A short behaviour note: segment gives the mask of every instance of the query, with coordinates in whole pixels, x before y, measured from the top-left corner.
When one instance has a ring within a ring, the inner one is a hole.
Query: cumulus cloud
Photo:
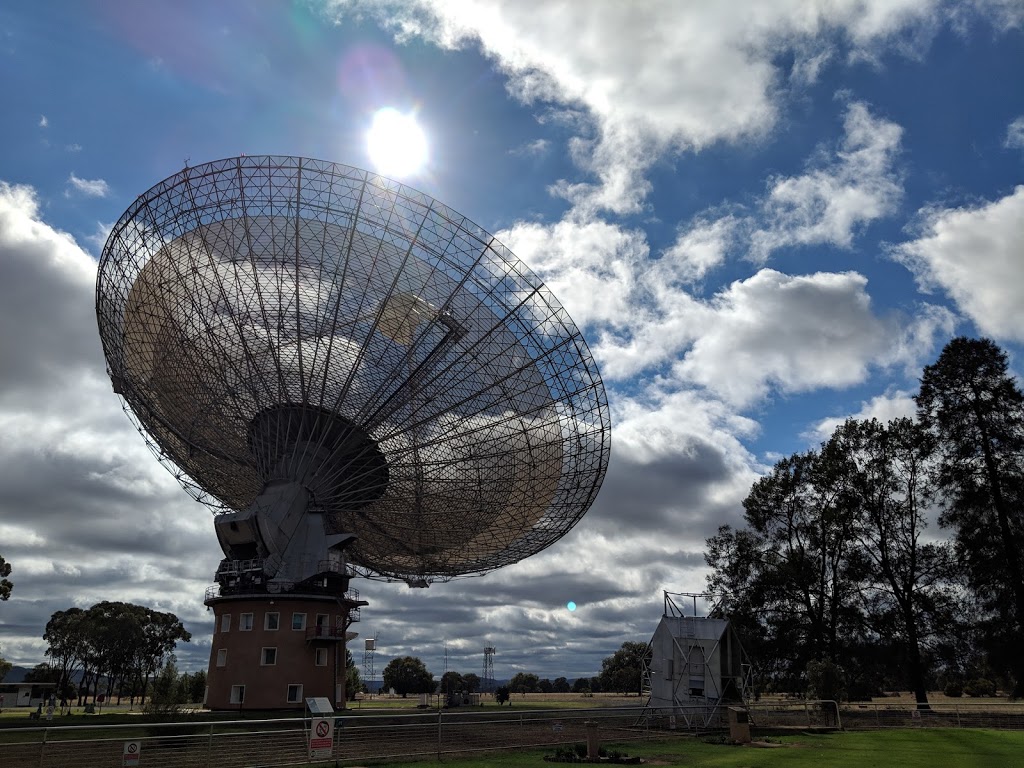
[[[53,611],[109,599],[129,600],[176,612],[202,639],[208,632],[200,597],[219,559],[209,514],[188,499],[169,474],[160,467],[122,412],[106,375],[95,320],[94,300],[96,263],[70,236],[45,224],[33,189],[0,182],[0,360],[0,434],[0,513],[3,554],[15,567],[17,596],[4,605],[4,652],[7,659],[36,663],[43,657],[42,626]],[[193,663],[207,653],[199,644],[183,648],[180,657]]]
[[[714,319],[683,359],[674,366],[675,375],[707,387],[733,404],[744,405],[764,396],[772,383],[785,392],[799,392],[821,387],[844,387],[865,380],[868,366],[885,344],[886,326],[871,310],[864,277],[856,273],[818,273],[810,275],[792,276],[765,269],[746,280],[735,282],[712,300]]]
[[[1024,342],[1024,282],[1020,280],[1021,260],[1020,244],[1024,238],[1024,186],[1018,186],[1012,193],[996,201],[969,207],[928,209],[921,212],[920,234],[916,239],[894,246],[893,255],[913,272],[923,290],[938,290],[946,293],[983,333],[999,340]]]
[[[723,263],[736,237],[736,231],[740,225],[740,220],[731,214],[717,219],[699,219],[677,233],[676,241],[668,248],[654,267],[658,271],[659,282],[667,284],[694,283],[701,280],[711,271]]]
[[[39,127],[44,128],[48,127],[49,123],[48,118],[44,115],[40,115],[38,123]]]
[[[857,228],[894,212],[902,196],[901,183],[893,165],[900,148],[902,129],[894,123],[872,115],[865,104],[856,102],[848,107],[844,121],[845,135],[835,157],[826,156],[801,176],[773,178],[767,194],[760,204],[759,220],[763,222],[751,235],[750,254],[753,259],[763,260],[774,251],[790,245],[828,244],[849,248]]]
[[[1007,148],[1024,149],[1024,116],[1019,116],[1008,124],[1004,145]]]
[[[916,404],[913,398],[913,393],[897,389],[862,402],[860,408],[855,412],[843,415],[831,416],[816,421],[802,436],[811,442],[820,443],[829,439],[837,428],[849,418],[860,420],[876,419],[884,424],[902,417],[914,418],[916,414]]]
[[[532,267],[565,306],[574,320],[582,326],[593,324],[622,325],[635,309],[630,302],[630,295],[648,254],[644,233],[597,219],[584,221],[564,219],[553,225],[523,222],[495,234],[496,238]]]
[[[109,194],[110,190],[106,181],[102,179],[89,180],[77,177],[72,171],[68,179],[69,191],[74,191],[89,197],[105,197]]]
[[[448,49],[475,45],[506,74],[509,93],[524,103],[582,110],[590,126],[571,141],[572,158],[597,181],[560,182],[554,190],[584,211],[639,211],[650,188],[643,172],[664,151],[699,150],[712,144],[762,138],[776,125],[786,74],[777,63],[789,53],[794,61],[794,78],[809,82],[833,56],[872,57],[887,46],[903,47],[915,34],[927,43],[939,19],[940,5],[936,0],[849,0],[809,4],[800,0],[766,3],[755,0],[728,3],[668,4],[657,2],[550,3],[545,0],[504,3],[497,0],[468,0],[456,4],[431,0],[413,2],[332,0],[324,4],[334,17],[369,11],[401,39],[420,37]]]

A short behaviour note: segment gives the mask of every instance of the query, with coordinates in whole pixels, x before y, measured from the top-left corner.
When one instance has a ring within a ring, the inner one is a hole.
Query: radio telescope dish
[[[393,181],[349,166],[299,157],[243,156],[183,169],[140,196],[115,224],[101,255],[97,285],[98,325],[113,387],[154,450],[192,496],[214,508],[217,534],[228,562],[255,562],[266,581],[300,582],[323,571],[322,563],[339,551],[365,575],[401,579],[417,585],[490,571],[539,552],[569,531],[595,500],[609,457],[609,415],[604,387],[581,333],[553,295],[531,271],[492,236],[436,200]]]

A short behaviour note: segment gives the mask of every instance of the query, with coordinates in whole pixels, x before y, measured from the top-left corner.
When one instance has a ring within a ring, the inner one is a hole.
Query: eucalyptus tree
[[[923,653],[955,618],[953,587],[954,568],[951,548],[946,542],[925,540],[929,508],[933,495],[928,468],[935,447],[930,435],[907,417],[883,424],[874,419],[865,421],[848,420],[836,430],[830,441],[850,458],[853,495],[859,507],[854,534],[862,560],[864,611],[865,621],[882,639],[904,652],[906,680],[919,705],[927,705],[927,665]]]
[[[5,601],[9,599],[13,588],[13,583],[7,577],[12,573],[12,565],[6,561],[2,555],[0,555],[0,601]]]
[[[936,483],[942,494],[942,523],[955,531],[957,549],[975,595],[988,614],[989,653],[1012,671],[1015,680],[1014,697],[1024,696],[1024,598],[1024,395],[1010,374],[1006,354],[991,340],[960,337],[950,340],[935,363],[925,368],[916,400],[919,421],[933,435],[937,444]]]
[[[50,664],[58,673],[58,688],[63,691],[70,685],[77,672],[81,671],[87,654],[85,627],[86,613],[82,608],[73,607],[63,611],[56,611],[49,619],[44,629],[43,638],[47,643],[46,654],[50,659]]]
[[[757,676],[791,688],[810,660],[840,661],[848,644],[858,636],[862,624],[859,610],[857,561],[852,557],[857,506],[853,498],[849,460],[836,446],[826,442],[820,450],[794,454],[777,462],[769,474],[755,482],[743,504],[746,527],[737,531],[726,525],[707,541],[706,560],[712,571],[708,578],[709,590],[726,596],[720,609],[732,617],[741,636],[754,639],[747,651],[760,660]]]

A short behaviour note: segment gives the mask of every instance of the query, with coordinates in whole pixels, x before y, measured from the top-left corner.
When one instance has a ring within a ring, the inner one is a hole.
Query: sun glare
[[[402,177],[414,174],[424,167],[428,158],[428,148],[426,136],[413,115],[404,114],[391,107],[378,110],[375,114],[370,128],[367,134],[367,150],[371,161],[378,172],[385,176]]]

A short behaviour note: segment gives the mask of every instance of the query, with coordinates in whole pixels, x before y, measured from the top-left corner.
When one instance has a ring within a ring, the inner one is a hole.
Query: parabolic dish
[[[445,579],[489,571],[534,554],[563,536],[589,508],[601,486],[609,456],[609,415],[604,387],[582,335],[554,296],[520,260],[483,230],[429,196],[353,167],[298,157],[244,156],[186,168],[141,195],[114,226],[100,258],[97,293],[99,327],[111,379],[143,433],[191,494],[221,513],[245,509],[276,483],[298,480],[309,495],[309,512],[322,516],[325,533],[353,533],[358,537],[346,556],[368,573],[397,578]]]

